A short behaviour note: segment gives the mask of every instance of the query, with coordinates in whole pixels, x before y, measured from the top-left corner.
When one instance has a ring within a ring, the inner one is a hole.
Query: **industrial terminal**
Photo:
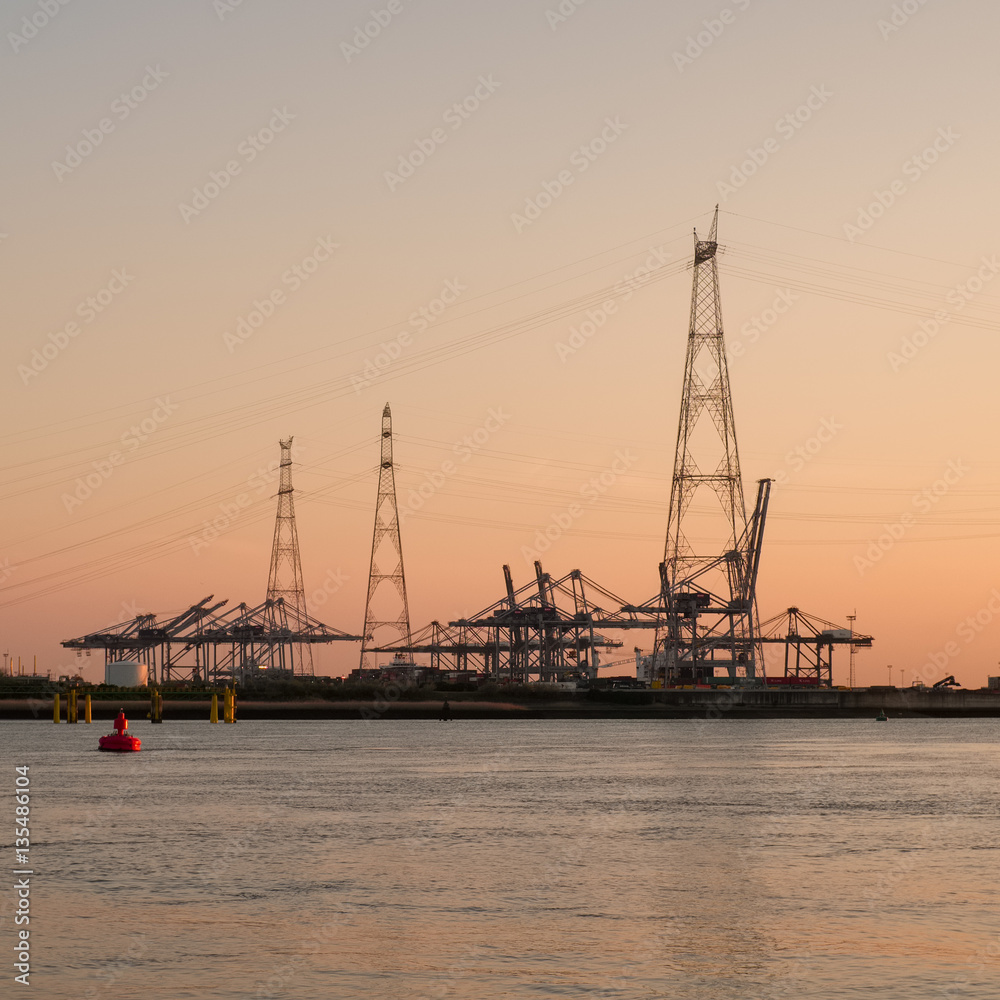
[[[1000,677],[979,691],[964,691],[952,676],[904,687],[857,687],[854,660],[875,641],[854,629],[855,614],[840,624],[793,605],[763,621],[758,612],[757,579],[765,547],[771,479],[759,479],[751,507],[744,495],[724,338],[717,258],[718,208],[705,239],[694,233],[693,282],[677,437],[659,589],[637,602],[615,594],[577,568],[555,578],[535,559],[533,578],[517,582],[507,564],[502,567],[503,589],[493,604],[466,618],[411,628],[394,470],[392,416],[388,402],[381,416],[379,469],[365,619],[359,632],[319,622],[307,610],[294,508],[292,437],[281,441],[280,480],[266,599],[253,605],[207,596],[177,615],[148,614],[61,643],[79,655],[104,654],[107,691],[167,692],[167,705],[195,704],[214,689],[240,690],[244,713],[262,690],[273,703],[279,681],[288,697],[330,706],[327,714],[349,713],[384,689],[397,694],[380,716],[432,713],[446,695],[460,712],[490,714],[502,702],[510,713],[651,714],[847,713],[1000,714]],[[314,644],[360,643],[358,667],[346,678],[319,678],[312,663]],[[11,667],[3,680],[8,693],[43,683]],[[74,685],[72,677],[45,680],[48,691]],[[834,650],[842,655],[835,684]]]

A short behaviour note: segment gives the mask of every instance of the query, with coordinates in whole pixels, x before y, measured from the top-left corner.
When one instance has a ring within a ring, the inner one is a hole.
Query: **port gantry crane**
[[[832,663],[834,646],[845,645],[851,648],[862,647],[871,648],[873,636],[855,633],[852,628],[844,628],[791,606],[785,611],[759,624],[759,643],[784,645],[783,677],[791,682],[809,683],[821,686],[833,686]]]
[[[758,650],[758,622],[756,589],[771,483],[769,479],[760,480],[755,508],[737,545],[713,559],[705,560],[684,575],[672,575],[668,561],[660,564],[661,589],[657,597],[637,607],[625,606],[621,611],[635,615],[637,620],[618,626],[657,628],[651,678],[666,684],[729,685],[763,684],[763,670]]]
[[[154,614],[144,614],[114,627],[61,642],[64,647],[77,650],[104,649],[106,662],[134,659],[147,665],[151,682],[189,681],[193,683],[210,683],[233,680],[244,682],[263,676],[293,677],[296,647],[338,641],[360,641],[361,636],[349,634],[322,623],[279,598],[250,608],[245,602],[225,612],[226,599],[210,605],[214,598],[210,595],[177,616],[159,619]]]
[[[372,652],[431,655],[431,666],[445,670],[476,670],[495,680],[523,683],[555,681],[570,673],[596,677],[600,650],[622,647],[623,641],[607,637],[597,630],[605,614],[591,599],[594,593],[612,607],[620,607],[621,600],[576,570],[554,580],[536,559],[534,580],[515,589],[509,565],[504,565],[505,596],[475,614],[446,624],[436,621],[414,634],[410,643],[386,646]]]

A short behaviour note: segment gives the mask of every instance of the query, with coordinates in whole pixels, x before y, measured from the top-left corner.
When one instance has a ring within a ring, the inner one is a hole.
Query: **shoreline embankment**
[[[440,719],[446,698],[449,705],[448,715],[453,719],[587,719],[854,718],[872,718],[883,710],[891,717],[1000,718],[1000,691],[932,690],[881,688],[846,690],[663,689],[572,692],[526,698],[487,696],[470,692],[377,692],[368,697],[274,699],[243,695],[238,699],[237,718],[244,720],[282,719],[349,720]],[[93,722],[111,721],[121,707],[132,721],[148,717],[150,701],[130,690],[116,697],[105,694],[91,701]],[[53,697],[0,697],[0,719],[53,721]],[[168,690],[163,693],[163,719],[210,719],[211,698],[187,696],[172,698]],[[65,722],[65,697],[61,715]],[[79,714],[83,724],[82,698]]]

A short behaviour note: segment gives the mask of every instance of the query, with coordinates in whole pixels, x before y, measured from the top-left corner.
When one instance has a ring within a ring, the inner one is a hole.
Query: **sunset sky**
[[[860,684],[953,674],[969,688],[1000,672],[1000,464],[997,456],[1000,265],[998,8],[988,3],[721,1],[663,5],[650,0],[366,1],[174,0],[169,4],[11,0],[1,12],[4,145],[0,245],[3,281],[0,650],[48,672],[102,678],[101,657],[79,660],[58,643],[144,612],[178,612],[208,595],[259,604],[267,587],[280,439],[294,434],[296,505],[307,599],[315,617],[351,633],[362,628],[377,480],[382,406],[392,405],[399,503],[429,493],[402,525],[412,628],[473,613],[503,595],[502,564],[528,583],[536,536],[584,496],[583,511],[540,558],[553,577],[577,568],[632,603],[652,597],[663,552],[690,300],[692,227],[706,230],[719,203],[720,274],[740,456],[749,506],[761,477],[775,479],[757,597],[765,618],[793,606],[876,637],[857,658]],[[358,664],[357,644],[319,652],[316,672],[343,674]],[[624,657],[653,636],[625,635]],[[845,654],[835,664],[835,684],[848,682]],[[611,469],[597,495],[580,492]]]

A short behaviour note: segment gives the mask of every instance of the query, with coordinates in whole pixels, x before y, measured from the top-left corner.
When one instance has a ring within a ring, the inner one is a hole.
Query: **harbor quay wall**
[[[928,690],[901,688],[782,690],[771,689],[759,690],[734,688],[711,691],[667,689],[648,692],[666,708],[685,708],[712,714],[814,716],[825,717],[848,716],[872,717],[883,710],[891,716],[973,716],[1000,717],[1000,691],[972,690]]]
[[[421,692],[419,697],[393,700],[392,694],[335,699],[257,700],[248,695],[238,698],[237,718],[241,720],[274,719],[355,719],[376,720],[440,718],[445,697],[454,719],[605,718],[719,719],[795,717],[851,717],[874,718],[882,709],[891,717],[1000,717],[1000,692],[981,690],[927,690],[884,688],[845,690],[732,689],[657,689],[562,692],[551,697],[505,698],[503,692],[485,697],[474,692]],[[111,721],[121,707],[133,725],[147,721],[150,701],[125,692],[119,699],[92,700],[92,715],[95,725]],[[35,719],[52,725],[52,696],[36,698],[0,698],[0,719]],[[168,697],[163,700],[163,719],[210,719],[210,699]]]

